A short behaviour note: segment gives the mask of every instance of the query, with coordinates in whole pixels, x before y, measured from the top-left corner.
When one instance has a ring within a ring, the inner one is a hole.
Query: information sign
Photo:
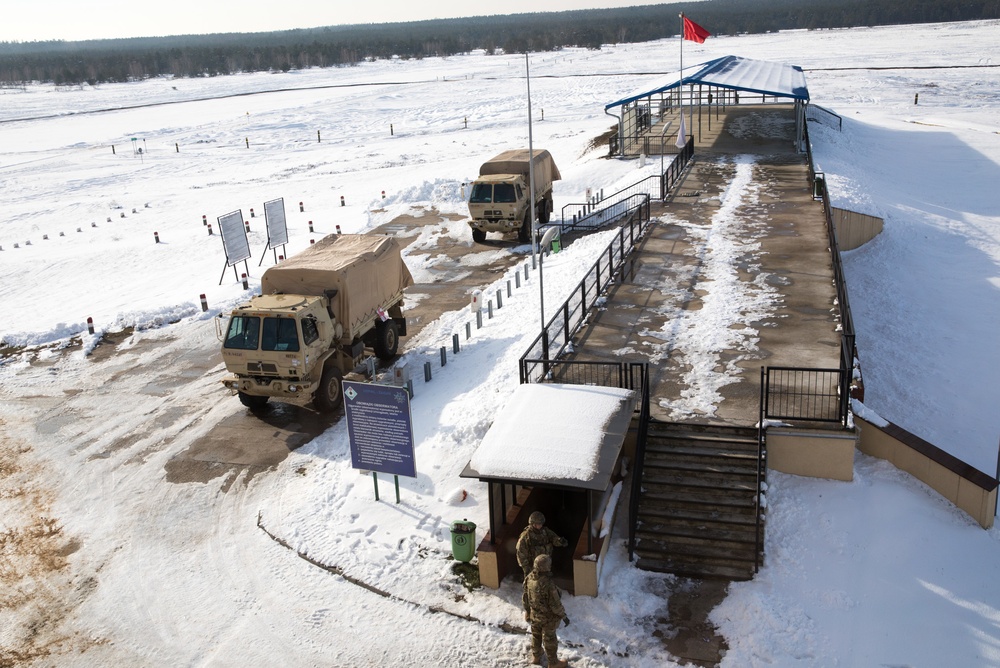
[[[271,200],[264,203],[265,218],[268,237],[267,247],[269,250],[288,243],[288,236],[283,198]]]
[[[347,421],[353,468],[409,477],[416,477],[412,424],[409,403],[409,395],[406,388],[351,381],[343,381],[345,414]]]
[[[242,211],[238,210],[217,218],[227,259],[227,265],[231,266],[250,257],[251,256]]]

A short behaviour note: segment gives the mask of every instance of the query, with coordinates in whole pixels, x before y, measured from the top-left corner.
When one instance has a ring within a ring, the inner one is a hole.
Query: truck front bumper
[[[264,396],[285,399],[309,400],[315,391],[317,383],[305,381],[282,379],[258,379],[250,377],[244,377],[232,376],[221,381],[223,385],[233,393],[241,392],[253,396]]]

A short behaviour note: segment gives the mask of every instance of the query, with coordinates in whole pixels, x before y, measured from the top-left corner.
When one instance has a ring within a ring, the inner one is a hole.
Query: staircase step
[[[733,428],[716,425],[681,424],[650,422],[641,479],[642,490],[636,528],[637,567],[695,577],[745,580],[753,578],[757,557],[758,525],[756,507],[759,459],[756,428]]]
[[[650,520],[644,521],[640,516],[636,534],[648,540],[670,544],[698,545],[709,544],[727,550],[738,551],[744,549],[748,543],[752,549],[755,542],[755,525],[745,525],[702,522],[693,522],[661,520]]]
[[[698,429],[695,425],[662,423],[650,421],[647,431],[647,436],[651,438],[678,438],[710,442],[708,441],[730,440],[736,442],[752,442],[756,444],[758,436],[755,428],[731,428],[715,427]]]
[[[644,473],[652,469],[684,471],[696,474],[702,473],[709,474],[730,474],[742,476],[757,476],[758,470],[755,460],[747,461],[734,460],[722,461],[690,461],[682,458],[659,456],[647,456],[644,463]]]
[[[691,442],[686,440],[678,441],[656,440],[658,441],[647,441],[645,452],[646,456],[656,455],[661,456],[665,455],[695,457],[715,457],[727,459],[757,459],[757,447],[755,443],[750,447],[734,446],[730,443],[714,443],[709,445]]]
[[[711,488],[723,490],[746,490],[752,493],[756,490],[757,486],[756,474],[736,475],[729,475],[721,473],[695,472],[688,470],[678,470],[655,467],[644,467],[642,483],[644,489],[648,488],[649,484],[684,486],[695,488]]]
[[[659,521],[680,521],[698,523],[719,523],[740,526],[755,526],[755,508],[751,503],[744,506],[721,506],[713,504],[700,504],[680,501],[676,501],[669,504],[653,503],[642,504],[638,516],[641,522],[655,523]]]
[[[636,564],[638,568],[649,571],[675,574],[682,577],[702,579],[717,579],[737,581],[751,580],[755,572],[755,565],[751,563],[725,564],[714,564],[687,560],[679,558],[659,558],[649,556],[637,558]]]
[[[737,548],[733,549],[706,541],[696,542],[667,541],[651,540],[642,536],[636,543],[636,553],[643,557],[650,558],[678,558],[693,562],[702,561],[706,563],[724,565],[737,565],[748,562],[753,563],[755,551],[753,544],[742,544]]]
[[[726,488],[669,483],[663,483],[647,479],[642,484],[641,505],[648,502],[658,504],[675,502],[684,503],[706,504],[716,506],[730,506],[745,507],[754,505],[756,485],[752,483]]]

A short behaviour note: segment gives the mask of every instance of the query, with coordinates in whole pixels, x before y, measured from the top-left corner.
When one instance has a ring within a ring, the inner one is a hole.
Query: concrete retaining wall
[[[997,481],[993,478],[896,425],[880,427],[855,416],[855,423],[860,431],[859,449],[866,454],[886,460],[920,480],[967,513],[985,529],[993,527],[997,496]]]
[[[835,431],[807,430],[779,427],[769,427],[766,434],[768,468],[785,473],[804,476],[849,481],[853,480],[853,463],[857,437],[853,431]]]

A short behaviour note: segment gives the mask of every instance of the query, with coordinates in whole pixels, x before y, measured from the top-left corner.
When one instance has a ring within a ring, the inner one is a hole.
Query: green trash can
[[[553,237],[551,245],[552,253],[555,254],[560,252],[561,248],[561,243],[560,234],[557,232],[555,236]]]
[[[454,559],[464,562],[470,562],[475,555],[475,536],[476,524],[467,520],[454,521],[451,526],[452,551]]]

